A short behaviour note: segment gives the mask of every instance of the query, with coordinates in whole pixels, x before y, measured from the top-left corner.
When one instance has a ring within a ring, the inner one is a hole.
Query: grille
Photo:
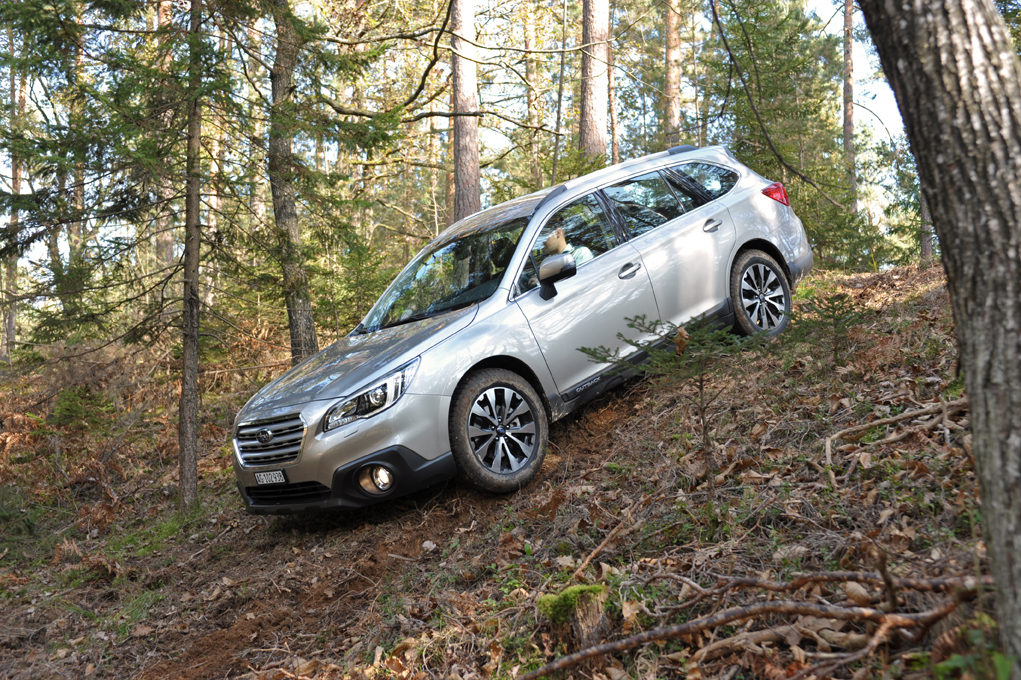
[[[252,422],[240,426],[235,433],[235,440],[241,460],[246,465],[263,465],[288,463],[298,459],[305,430],[305,426],[297,413],[277,418]],[[258,433],[264,430],[272,432],[272,439],[264,444],[258,440]]]
[[[260,487],[246,487],[246,494],[255,504],[285,504],[326,500],[332,496],[329,488],[317,482],[303,482],[294,484]]]

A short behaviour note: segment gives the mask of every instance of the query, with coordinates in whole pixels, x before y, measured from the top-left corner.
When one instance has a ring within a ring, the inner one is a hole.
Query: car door
[[[602,346],[620,352],[621,358],[630,355],[636,349],[617,337],[619,333],[636,341],[650,339],[628,327],[625,318],[642,315],[651,320],[659,317],[650,279],[637,251],[619,238],[606,211],[594,194],[588,194],[560,208],[548,219],[535,240],[518,288],[525,291],[515,302],[526,318],[563,399],[568,402],[582,394],[609,364],[596,364],[578,349],[583,347],[594,348]],[[539,294],[535,273],[544,258],[561,250],[573,254],[577,267],[576,275],[555,283],[557,295],[544,301]]]
[[[624,181],[602,190],[630,232],[630,244],[640,253],[649,275],[663,320],[679,325],[703,314],[715,312],[729,296],[726,269],[736,238],[735,226],[726,207],[685,174],[654,171]]]

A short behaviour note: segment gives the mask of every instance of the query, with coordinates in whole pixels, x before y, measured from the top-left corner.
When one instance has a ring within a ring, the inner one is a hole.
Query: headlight
[[[323,421],[323,431],[329,431],[360,418],[366,418],[389,408],[405,393],[420,363],[420,359],[416,358],[386,376],[368,388],[342,402],[335,405],[328,410]]]

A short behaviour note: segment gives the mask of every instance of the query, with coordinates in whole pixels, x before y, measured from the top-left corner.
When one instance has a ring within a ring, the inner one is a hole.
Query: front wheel
[[[734,264],[731,282],[731,295],[734,302],[737,329],[746,335],[765,333],[771,336],[779,335],[788,325],[791,311],[791,295],[788,282],[780,265],[769,255],[761,251],[749,250],[740,254]]]
[[[460,476],[475,488],[492,493],[505,493],[517,490],[533,479],[542,465],[548,440],[548,423],[546,413],[536,392],[528,382],[515,373],[501,369],[485,369],[470,375],[454,394],[450,413],[449,428],[452,451]]]

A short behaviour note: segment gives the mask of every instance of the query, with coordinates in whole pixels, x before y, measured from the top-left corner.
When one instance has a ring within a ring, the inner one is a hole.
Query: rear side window
[[[639,236],[682,214],[684,210],[678,202],[673,193],[659,174],[654,172],[637,177],[607,188],[603,189],[604,194],[608,197],[629,227],[632,235]]]
[[[726,168],[706,163],[688,163],[682,165],[674,166],[671,170],[682,174],[701,187],[711,199],[719,198],[731,190],[736,184],[739,178],[737,173]]]

